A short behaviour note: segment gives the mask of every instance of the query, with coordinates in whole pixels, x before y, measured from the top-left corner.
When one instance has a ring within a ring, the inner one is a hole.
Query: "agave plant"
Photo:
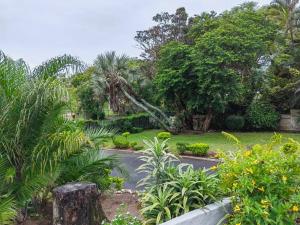
[[[55,58],[48,61],[31,71],[24,61],[21,60],[15,61],[4,55],[1,51],[0,58],[0,177],[1,181],[0,188],[0,224],[6,224],[11,223],[15,215],[19,214],[21,208],[25,207],[35,194],[40,190],[55,183],[59,177],[63,163],[78,154],[84,154],[84,150],[90,150],[96,147],[94,141],[100,133],[95,132],[85,132],[80,124],[64,118],[64,114],[69,103],[69,96],[67,90],[57,77],[63,74],[77,71],[84,67],[81,61],[76,58],[67,55]],[[103,168],[102,164],[106,164],[108,168],[116,165],[114,157],[107,159],[103,158],[96,158],[90,165],[94,164],[94,170],[97,166],[99,172]],[[70,180],[84,180],[84,177],[78,176]],[[102,163],[100,167],[100,160]]]
[[[161,184],[163,183],[167,175],[167,169],[171,167],[174,163],[179,161],[177,157],[172,154],[167,152],[167,147],[168,149],[167,143],[168,139],[161,142],[155,137],[153,141],[144,141],[147,148],[141,152],[145,154],[139,158],[144,163],[139,167],[137,168],[137,172],[145,174],[145,177],[139,181],[138,185],[141,186],[150,187]]]
[[[160,143],[156,138],[152,141],[146,142],[149,148],[144,151],[145,156],[139,157],[144,163],[138,168],[138,172],[142,172],[147,176],[140,181],[140,185],[146,185],[146,192],[142,196],[142,209],[141,211],[146,220],[145,224],[159,224],[166,221],[195,209],[201,208],[210,203],[217,201],[222,195],[219,188],[219,180],[216,174],[210,174],[205,170],[194,170],[193,165],[183,164],[173,164],[179,160],[170,153],[166,153],[167,140]]]

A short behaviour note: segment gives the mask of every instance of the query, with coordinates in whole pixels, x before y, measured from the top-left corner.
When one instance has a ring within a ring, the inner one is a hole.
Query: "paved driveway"
[[[109,150],[104,150],[105,154],[110,155],[115,154],[119,156],[122,163],[129,175],[129,179],[125,182],[124,187],[124,188],[133,190],[137,189],[136,186],[138,181],[143,178],[144,174],[140,173],[138,173],[135,171],[142,163],[143,162],[137,158],[142,154],[125,151]],[[195,169],[202,168],[209,168],[217,164],[217,161],[213,161],[200,159],[182,158],[181,157],[181,162],[193,165]],[[115,176],[119,175],[117,171],[113,171],[112,175],[116,175]]]

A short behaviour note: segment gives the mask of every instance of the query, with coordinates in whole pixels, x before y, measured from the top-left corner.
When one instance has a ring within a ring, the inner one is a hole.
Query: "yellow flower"
[[[269,201],[267,200],[261,200],[261,204],[265,206],[268,206],[269,205]]]
[[[259,191],[263,192],[265,191],[264,187],[259,187],[258,190],[261,190]]]
[[[217,170],[217,166],[213,166],[209,169],[213,171]]]
[[[287,177],[286,176],[282,176],[283,183],[284,182],[288,181],[287,180]]]
[[[252,181],[253,186],[255,186],[256,182],[257,181],[253,180]]]
[[[234,212],[240,212],[240,208],[237,204],[234,208]]]
[[[253,174],[253,169],[251,168],[246,168],[246,170],[248,173]]]
[[[293,213],[294,212],[298,212],[299,210],[298,206],[294,205],[292,208]]]
[[[270,215],[269,214],[267,211],[263,211],[263,215],[266,216]]]
[[[252,152],[249,150],[248,150],[244,152],[244,156],[246,157],[250,156]]]

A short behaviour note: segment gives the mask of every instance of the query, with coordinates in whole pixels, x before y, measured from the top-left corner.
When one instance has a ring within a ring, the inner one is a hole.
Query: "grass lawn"
[[[169,145],[172,150],[176,151],[176,143],[179,142],[194,143],[198,142],[210,144],[210,150],[217,151],[229,151],[235,149],[234,145],[230,142],[219,132],[213,132],[215,133],[195,134],[187,134],[173,135],[169,141]],[[267,142],[274,133],[272,132],[238,132],[232,133],[245,145],[250,145]],[[162,130],[148,130],[141,133],[135,134],[131,134],[127,139],[131,142],[137,142],[142,145],[144,139],[152,139]],[[284,139],[291,138],[295,139],[295,140],[300,142],[300,134],[294,133],[281,133]],[[113,147],[113,143],[110,139],[104,147],[109,148]]]

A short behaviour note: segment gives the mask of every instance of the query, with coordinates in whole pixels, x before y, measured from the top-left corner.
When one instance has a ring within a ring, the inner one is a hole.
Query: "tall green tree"
[[[294,42],[296,33],[299,27],[300,11],[300,9],[298,5],[299,1],[300,0],[275,0],[271,2],[269,10],[269,17],[273,20],[277,22],[282,28],[284,32],[285,36],[290,38],[292,45]]]

